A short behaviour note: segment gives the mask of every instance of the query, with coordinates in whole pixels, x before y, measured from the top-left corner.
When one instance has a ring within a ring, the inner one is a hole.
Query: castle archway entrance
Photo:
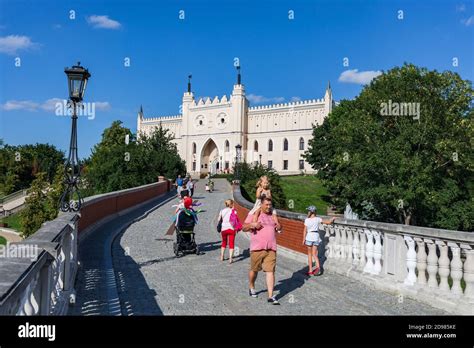
[[[206,174],[210,173],[212,175],[219,171],[219,154],[218,149],[216,143],[212,139],[208,139],[204,145],[201,152],[201,163],[200,174]]]

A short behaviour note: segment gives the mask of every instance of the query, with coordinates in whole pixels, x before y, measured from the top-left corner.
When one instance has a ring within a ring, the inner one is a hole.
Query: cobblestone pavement
[[[146,215],[150,210],[157,209],[175,194],[168,194],[152,201],[126,214],[117,217],[86,236],[79,245],[78,252],[79,266],[75,283],[76,295],[76,304],[69,309],[69,315],[120,315],[121,311],[120,304],[118,299],[115,275],[113,268],[111,246],[113,239],[131,223],[136,219],[139,219]]]
[[[330,315],[436,315],[444,312],[413,300],[405,298],[401,304],[395,295],[372,289],[362,283],[344,276],[327,272],[322,276],[309,278],[304,274],[305,265],[281,255],[277,258],[276,292],[282,306],[272,306],[265,301],[267,297],[264,272],[260,273],[255,286],[260,296],[256,299],[248,296],[247,274],[249,265],[249,240],[241,233],[237,234],[236,243],[240,254],[230,266],[227,261],[219,262],[220,236],[215,229],[218,211],[223,207],[223,201],[231,196],[231,186],[223,179],[215,179],[215,192],[205,193],[203,181],[198,182],[194,198],[202,203],[203,212],[199,214],[199,222],[195,230],[197,242],[203,255],[187,255],[181,258],[174,258],[173,247],[174,236],[166,235],[174,209],[172,205],[178,203],[176,199],[151,212],[147,217],[131,225],[114,242],[112,248],[113,261],[122,315]]]

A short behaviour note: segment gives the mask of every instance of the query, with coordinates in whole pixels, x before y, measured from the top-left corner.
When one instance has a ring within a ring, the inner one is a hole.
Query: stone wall
[[[159,196],[169,191],[171,183],[167,180],[163,179],[163,181],[130,189],[123,190],[96,196],[86,198],[83,206],[81,210],[81,217],[79,221],[79,233],[98,221],[121,211]]]

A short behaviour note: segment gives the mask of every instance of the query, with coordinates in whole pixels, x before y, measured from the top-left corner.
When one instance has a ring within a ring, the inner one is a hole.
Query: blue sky
[[[182,1],[102,1],[22,1],[0,0],[0,137],[10,144],[48,142],[65,151],[69,147],[70,117],[55,115],[53,106],[57,100],[67,98],[67,88],[64,68],[80,61],[92,74],[84,100],[97,103],[95,118],[79,117],[79,157],[89,156],[92,146],[98,142],[104,129],[118,119],[135,132],[137,111],[142,103],[146,116],[177,115],[189,73],[193,73],[193,90],[196,97],[229,95],[235,80],[234,58],[239,58],[242,69],[242,80],[252,105],[303,99],[322,98],[329,79],[335,100],[355,97],[369,80],[379,72],[409,62],[432,69],[457,71],[464,79],[474,80],[474,1],[390,1],[384,0],[362,1],[353,0],[311,1],[216,1],[204,0]],[[130,57],[130,66],[126,67],[123,60]],[[346,56],[349,60],[349,66],[342,65]],[[459,63],[457,67],[452,67],[455,56]],[[75,11],[75,19],[70,19],[71,10]],[[184,11],[184,19],[179,19],[180,11]]]

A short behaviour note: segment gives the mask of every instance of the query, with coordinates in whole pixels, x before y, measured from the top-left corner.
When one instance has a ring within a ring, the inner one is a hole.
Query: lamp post
[[[261,166],[262,163],[262,154],[259,154],[259,162]]]
[[[76,108],[81,105],[88,80],[91,76],[87,69],[83,68],[79,62],[71,68],[65,68],[65,72],[67,76],[68,80],[69,97],[68,106],[72,108],[72,123],[70,143],[68,159],[65,164],[65,178],[64,182],[65,190],[60,199],[60,210],[64,212],[72,211],[76,212],[80,210],[82,203],[82,198],[78,187],[80,174],[80,167],[78,158],[77,139],[77,115]]]
[[[235,176],[236,181],[239,182],[240,180],[240,170],[239,165],[241,158],[241,153],[242,147],[239,143],[235,146],[236,150],[236,159],[235,163],[236,163],[235,167],[236,171]]]

